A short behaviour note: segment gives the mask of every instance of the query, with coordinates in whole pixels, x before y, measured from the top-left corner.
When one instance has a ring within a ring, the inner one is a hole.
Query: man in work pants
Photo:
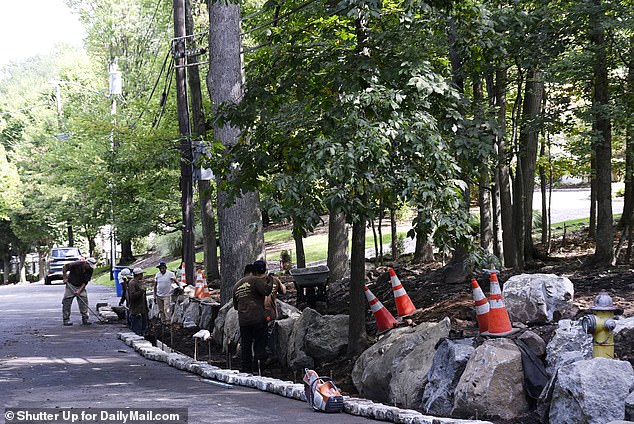
[[[273,278],[266,275],[266,262],[259,260],[253,264],[253,275],[246,276],[237,282],[233,289],[233,306],[238,312],[241,341],[241,361],[240,372],[252,372],[253,352],[257,361],[264,361],[266,357],[267,333],[267,324],[264,306],[264,298],[272,292]]]
[[[96,265],[96,261],[93,257],[87,259],[68,263],[63,266],[63,281],[65,284],[65,290],[62,302],[63,326],[72,326],[70,319],[72,302],[75,297],[79,298],[77,301],[82,319],[82,325],[90,325],[88,310],[88,298],[85,288],[92,277],[93,271]]]

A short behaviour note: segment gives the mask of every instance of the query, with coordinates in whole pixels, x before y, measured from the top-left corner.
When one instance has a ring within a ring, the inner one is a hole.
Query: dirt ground
[[[400,261],[376,267],[368,261],[368,286],[381,301],[396,317],[396,311],[389,281],[388,266],[393,267],[405,289],[418,310],[412,317],[414,322],[437,321],[449,316],[452,324],[450,337],[457,338],[479,336],[469,280],[456,284],[445,284],[439,273],[442,264],[411,265],[407,256]],[[578,318],[592,305],[597,294],[602,289],[607,290],[617,305],[624,309],[624,316],[634,316],[634,270],[629,266],[618,266],[607,268],[599,268],[589,263],[595,246],[586,241],[585,233],[568,234],[565,245],[555,243],[549,255],[541,255],[544,259],[528,264],[524,273],[549,273],[568,277],[575,286],[574,306],[562,318]],[[319,365],[319,372],[332,377],[344,394],[357,395],[350,376],[354,359],[343,357],[338,361]],[[154,323],[153,334],[162,339],[176,350],[193,357],[195,346],[191,336],[197,329],[186,329],[174,327],[171,333]],[[316,309],[322,313],[347,313],[348,305],[347,284],[330,285],[328,303],[317,303]],[[216,366],[237,368],[239,356],[229,357],[213,345],[210,350],[206,346],[198,346],[197,355],[199,360],[206,360]],[[283,369],[276,363],[261,370],[262,375],[299,382],[303,376],[297,371]],[[296,294],[291,276],[281,276],[289,292],[279,300],[296,305]],[[557,324],[534,325],[530,329],[539,334],[548,342]],[[367,329],[370,342],[374,341],[376,330],[373,318],[368,308],[367,315]],[[511,275],[519,273],[509,270],[501,270],[499,280],[502,285]],[[488,277],[484,273],[476,276],[484,290],[488,291]],[[623,357],[628,360],[634,364],[634,357]]]

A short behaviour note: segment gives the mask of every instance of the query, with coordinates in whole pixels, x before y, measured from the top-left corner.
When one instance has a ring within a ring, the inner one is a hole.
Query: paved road
[[[239,386],[228,389],[201,382],[198,376],[171,367],[164,363],[146,360],[120,341],[116,335],[125,328],[119,324],[79,326],[81,319],[75,302],[71,319],[76,324],[69,328],[61,325],[61,309],[62,285],[46,286],[39,282],[31,285],[0,286],[0,413],[0,423],[4,423],[4,407],[39,408],[118,408],[187,407],[190,423],[312,423],[323,420],[325,416],[313,411],[306,403]],[[89,287],[89,298],[91,307],[102,301],[113,303],[114,288],[95,286]],[[330,418],[333,423],[366,423],[372,421],[342,413]]]
[[[580,188],[578,189],[565,189],[553,190],[552,194],[551,217],[551,223],[557,223],[572,219],[585,218],[589,217],[590,213],[590,190],[586,188]],[[615,197],[613,194],[612,201],[612,208],[613,214],[621,214],[623,209],[623,197]],[[541,213],[541,192],[535,192],[533,200],[533,208],[538,209]]]

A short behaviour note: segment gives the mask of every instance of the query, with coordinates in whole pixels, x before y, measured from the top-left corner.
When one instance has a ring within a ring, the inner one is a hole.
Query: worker
[[[63,266],[63,273],[62,277],[65,284],[64,296],[62,302],[63,326],[69,326],[73,325],[70,319],[72,302],[74,298],[78,298],[77,301],[82,319],[82,325],[91,325],[88,313],[88,300],[87,293],[85,289],[92,277],[94,269],[96,266],[96,259],[92,258],[88,258],[68,263]]]
[[[266,275],[266,262],[259,260],[253,263],[253,275],[245,276],[236,283],[233,289],[233,306],[238,312],[241,346],[241,363],[240,368],[241,372],[251,373],[253,369],[253,358],[255,353],[255,360],[262,364],[266,358],[267,332],[267,323],[264,306],[264,298],[272,292],[273,279]]]

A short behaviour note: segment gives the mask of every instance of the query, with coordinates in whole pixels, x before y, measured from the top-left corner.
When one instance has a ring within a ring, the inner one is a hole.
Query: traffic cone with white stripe
[[[210,294],[207,285],[206,280],[205,280],[202,272],[198,272],[196,276],[195,293],[195,297],[198,298],[202,299],[203,298],[210,297]]]
[[[472,277],[471,281],[473,297],[475,304],[476,315],[479,329],[480,333],[488,332],[490,306],[488,301],[478,283],[476,279]]]
[[[483,334],[493,336],[504,336],[509,335],[517,331],[513,329],[510,320],[508,313],[504,304],[498,279],[496,270],[492,270],[490,274],[490,293],[489,302],[490,306],[488,330]]]
[[[393,268],[389,268],[389,273],[394,297],[398,315],[401,317],[412,314],[416,309],[413,303],[403,287],[395,272]]]
[[[369,303],[372,312],[375,318],[376,323],[378,332],[383,332],[391,329],[397,325],[397,321],[392,315],[385,307],[374,295],[369,289],[366,284],[364,288],[365,295]]]

